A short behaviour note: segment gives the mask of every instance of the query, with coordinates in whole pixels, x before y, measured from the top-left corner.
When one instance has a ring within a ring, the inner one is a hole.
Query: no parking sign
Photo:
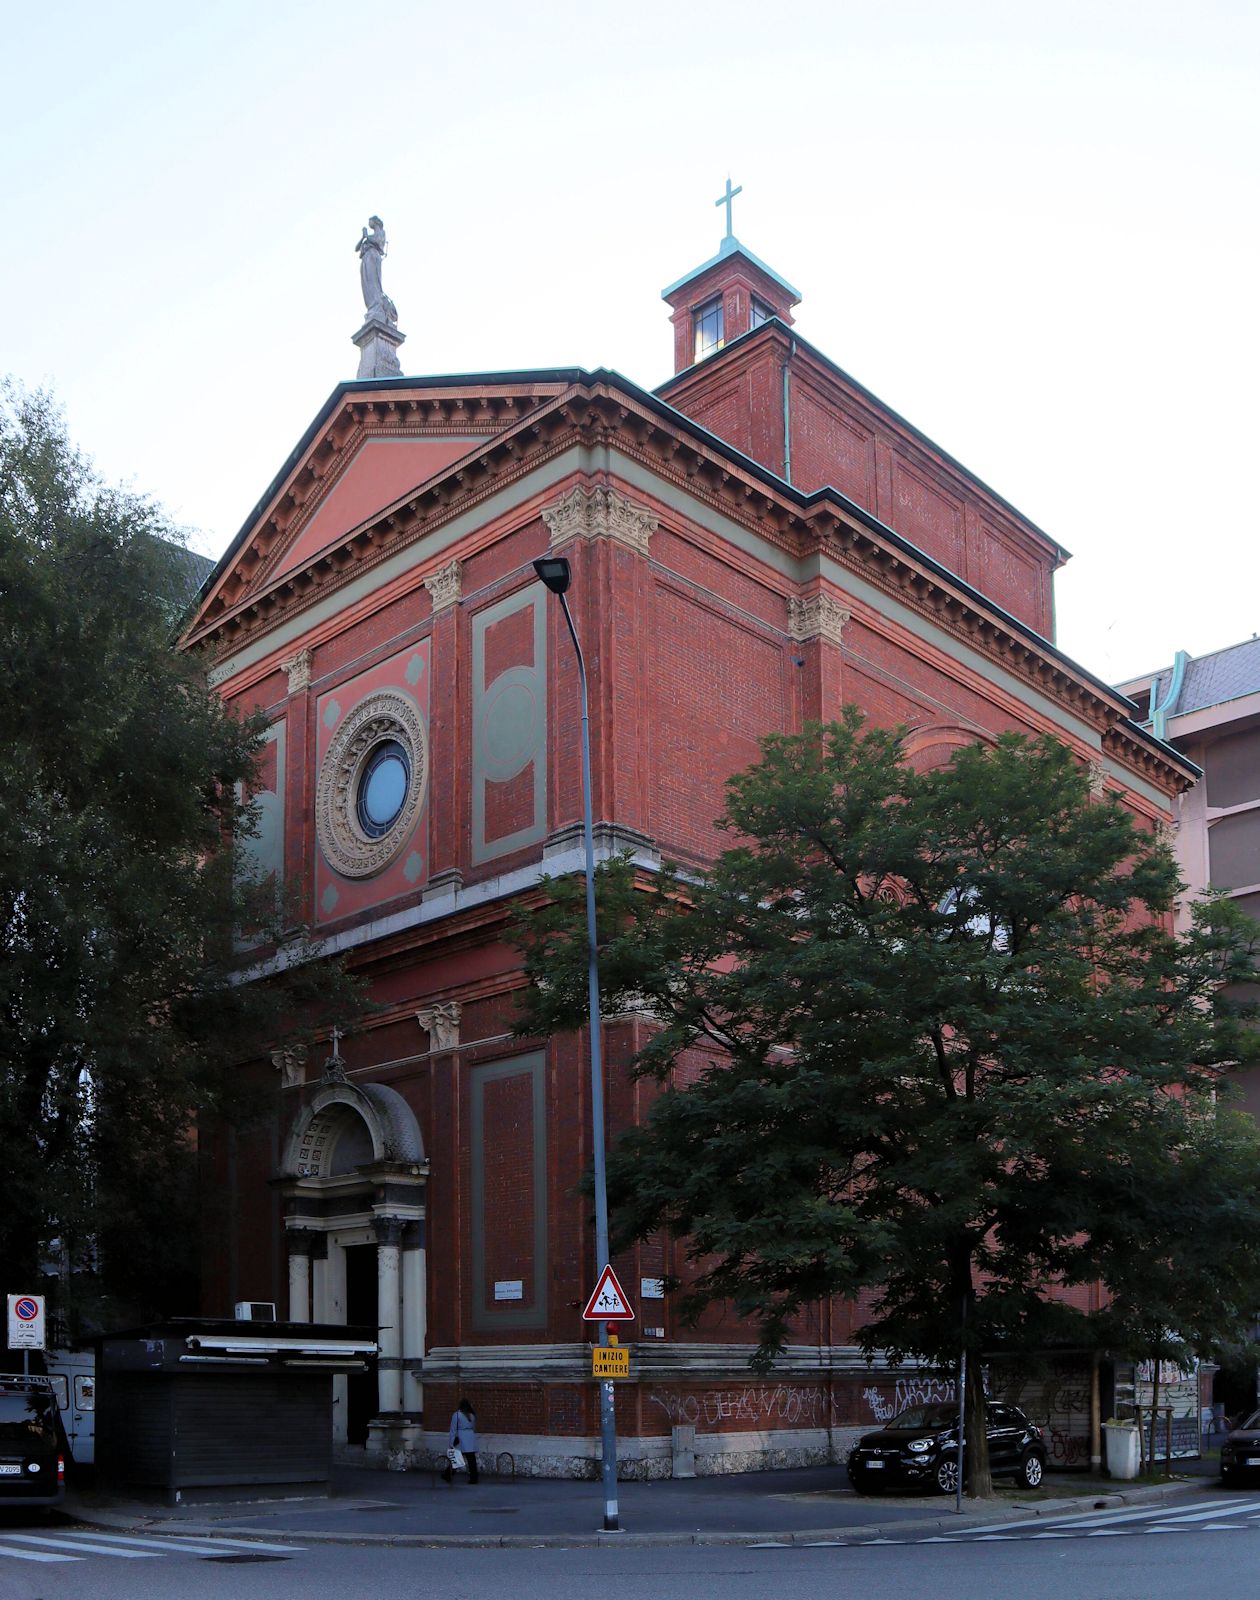
[[[8,1345],[10,1349],[45,1350],[45,1296],[39,1295],[9,1294],[7,1298],[8,1312]]]

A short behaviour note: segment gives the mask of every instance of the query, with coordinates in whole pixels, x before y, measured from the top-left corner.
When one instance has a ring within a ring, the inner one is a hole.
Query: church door
[[[345,1247],[345,1320],[348,1325],[377,1328],[377,1245],[360,1244]],[[347,1443],[365,1446],[368,1436],[368,1423],[378,1412],[376,1359],[372,1357],[365,1372],[351,1374],[347,1381]]]

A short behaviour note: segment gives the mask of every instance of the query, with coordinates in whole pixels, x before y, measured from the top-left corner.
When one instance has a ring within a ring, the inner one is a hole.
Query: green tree
[[[1171,1117],[1158,1105],[1130,1144],[1097,1174],[1095,1245],[1107,1261],[1108,1304],[1096,1320],[1096,1340],[1114,1354],[1154,1364],[1153,1396],[1143,1443],[1147,1460],[1153,1463],[1160,1439],[1160,1363],[1168,1361],[1187,1368],[1196,1356],[1229,1360],[1238,1350],[1260,1313],[1260,1231],[1256,1226],[1257,1149],[1254,1119],[1244,1112],[1220,1107],[1191,1119],[1173,1102]]]
[[[6,686],[0,710],[0,1131],[6,1173],[0,1219],[0,1289],[32,1288],[53,1237],[69,1250],[75,1281],[95,1281],[117,1316],[187,1309],[195,1249],[195,1127],[202,1116],[242,1119],[251,1109],[240,1067],[295,1030],[358,1005],[353,985],[298,936],[291,937],[289,970],[275,981],[239,982],[242,929],[261,941],[278,937],[276,884],[252,885],[233,871],[233,843],[249,837],[249,794],[262,728],[232,715],[209,687],[201,663],[175,650],[172,625],[188,594],[187,554],[152,503],[103,485],[67,439],[62,418],[47,398],[6,386],[0,393],[0,653]]]
[[[760,762],[731,781],[722,825],[734,841],[705,874],[637,874],[626,859],[601,870],[601,977],[606,1007],[647,1009],[658,1024],[631,1070],[662,1085],[644,1124],[620,1137],[609,1164],[615,1231],[623,1242],[666,1226],[687,1239],[690,1307],[721,1298],[760,1323],[759,1365],[773,1361],[800,1310],[828,1295],[874,1291],[862,1346],[951,1368],[968,1346],[969,1490],[989,1492],[979,1357],[1089,1336],[1057,1290],[1111,1275],[1129,1247],[1114,1221],[1127,1184],[1174,1192],[1176,1151],[1244,1139],[1236,1123],[1211,1120],[1223,1063],[1252,1052],[1254,1041],[1221,990],[1253,975],[1253,952],[1230,908],[1210,901],[1182,941],[1167,930],[1178,878],[1169,851],[1113,798],[1095,799],[1081,764],[1059,741],[1011,736],[960,750],[947,766],[919,774],[904,761],[899,733],[868,728],[854,710],[837,723],[765,740]],[[581,881],[565,880],[520,928],[532,983],[521,1031],[575,1027],[585,1015]],[[1260,1225],[1254,1187],[1238,1198],[1239,1221]],[[1173,1235],[1192,1221],[1188,1202],[1169,1215]],[[1187,1184],[1209,1168],[1182,1166]]]

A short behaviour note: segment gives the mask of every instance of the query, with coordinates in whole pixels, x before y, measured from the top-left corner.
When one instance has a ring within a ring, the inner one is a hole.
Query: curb
[[[782,1531],[738,1531],[704,1530],[661,1532],[496,1534],[331,1532],[324,1530],[248,1529],[152,1516],[145,1508],[117,1512],[69,1505],[66,1512],[84,1525],[170,1537],[256,1539],[262,1542],[287,1542],[307,1546],[359,1546],[373,1548],[543,1548],[642,1548],[789,1545],[902,1539],[952,1530],[963,1533],[970,1522],[1000,1520],[1003,1511],[995,1507],[896,1523],[868,1523]],[[1032,1506],[1006,1505],[1009,1522],[1018,1523],[1078,1511],[1082,1513],[1159,1502],[1183,1491],[1189,1484],[1178,1483],[1082,1496],[1061,1497]]]

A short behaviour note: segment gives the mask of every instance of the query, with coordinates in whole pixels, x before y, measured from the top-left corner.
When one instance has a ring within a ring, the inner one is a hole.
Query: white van
[[[95,1354],[92,1350],[78,1351],[50,1349],[45,1354],[45,1367],[61,1413],[67,1443],[75,1465],[81,1467],[94,1465],[95,1421]]]

